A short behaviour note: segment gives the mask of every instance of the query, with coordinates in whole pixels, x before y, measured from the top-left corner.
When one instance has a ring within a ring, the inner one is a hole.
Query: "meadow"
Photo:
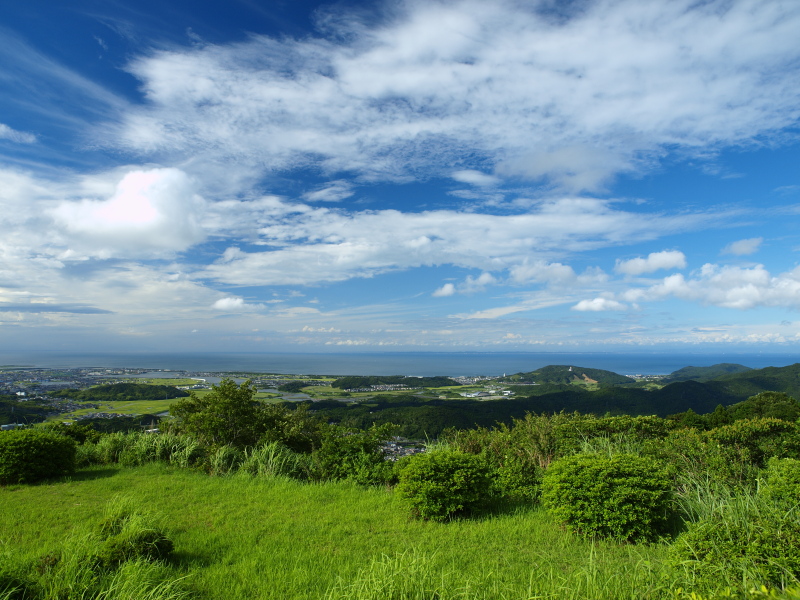
[[[388,487],[362,487],[350,482],[305,483],[281,477],[258,478],[237,474],[219,477],[157,463],[136,467],[93,467],[81,470],[71,477],[30,486],[14,485],[0,489],[4,517],[0,522],[0,550],[5,560],[34,561],[57,550],[67,538],[99,521],[106,505],[124,496],[163,523],[176,547],[168,572],[191,597],[225,600],[351,598],[521,599],[526,598],[673,598],[675,587],[668,570],[662,566],[663,545],[637,545],[585,540],[562,530],[546,512],[537,506],[516,506],[474,519],[438,523],[414,520]]]

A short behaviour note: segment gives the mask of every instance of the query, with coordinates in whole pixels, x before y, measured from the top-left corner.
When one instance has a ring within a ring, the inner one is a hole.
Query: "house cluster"
[[[386,391],[416,390],[422,389],[418,387],[410,387],[403,384],[380,384],[367,387],[359,388],[351,388],[342,390],[346,392],[363,392]]]
[[[393,439],[385,443],[382,448],[384,456],[387,460],[395,461],[403,457],[420,453],[425,451],[425,447],[419,447],[416,443],[400,437],[394,437]]]

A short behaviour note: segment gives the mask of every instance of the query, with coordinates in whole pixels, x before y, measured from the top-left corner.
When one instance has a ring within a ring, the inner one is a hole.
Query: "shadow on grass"
[[[94,467],[81,469],[70,475],[62,478],[58,481],[66,482],[75,481],[90,481],[112,477],[120,472],[122,468],[116,467],[104,466],[102,467]]]

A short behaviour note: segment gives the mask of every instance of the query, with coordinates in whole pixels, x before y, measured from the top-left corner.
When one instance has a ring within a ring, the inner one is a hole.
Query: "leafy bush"
[[[409,503],[414,516],[426,520],[442,521],[457,516],[468,514],[487,505],[493,496],[495,490],[490,468],[482,457],[451,449],[440,449],[416,455],[408,459],[402,467],[399,474],[399,483],[396,488],[398,495]]]
[[[745,587],[764,584],[783,586],[800,583],[800,519],[796,510],[787,510],[775,504],[768,495],[743,493],[707,517],[693,524],[674,541],[669,552],[669,564],[683,572],[688,585],[722,588],[740,581]]]
[[[19,430],[0,433],[0,484],[30,483],[51,477],[55,477],[71,473],[75,470],[76,446],[74,440],[54,433],[36,430]]]
[[[393,474],[392,462],[386,461],[382,449],[383,443],[389,440],[395,427],[391,424],[373,425],[367,430],[352,429],[334,425],[326,428],[322,440],[321,447],[315,450],[312,455],[314,470],[313,476],[318,480],[351,478],[363,485],[385,483],[390,480]]]
[[[595,536],[634,541],[654,540],[665,527],[672,511],[671,486],[670,477],[662,465],[650,458],[627,454],[608,456],[583,453],[555,460],[544,475],[542,483],[542,502],[567,527],[586,536]]]
[[[773,418],[740,419],[729,425],[723,426],[708,432],[710,439],[716,443],[735,449],[742,453],[754,466],[763,467],[768,459],[774,457],[800,458],[800,435],[796,424]]]
[[[797,506],[800,501],[800,460],[794,459],[781,459],[773,458],[768,462],[766,482],[761,491],[765,498],[770,500],[777,505],[790,509]]]

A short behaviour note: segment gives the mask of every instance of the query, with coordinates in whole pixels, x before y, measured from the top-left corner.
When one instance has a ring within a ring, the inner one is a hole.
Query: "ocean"
[[[708,366],[719,363],[737,363],[753,368],[786,366],[800,361],[798,354],[738,353],[626,353],[592,352],[546,353],[499,352],[375,352],[371,353],[190,353],[159,354],[66,353],[0,353],[0,365],[30,366],[48,368],[78,368],[82,367],[131,368],[201,372],[237,372],[328,375],[493,376],[531,371],[549,365],[568,365],[609,370],[620,374],[663,375],[687,366]]]

